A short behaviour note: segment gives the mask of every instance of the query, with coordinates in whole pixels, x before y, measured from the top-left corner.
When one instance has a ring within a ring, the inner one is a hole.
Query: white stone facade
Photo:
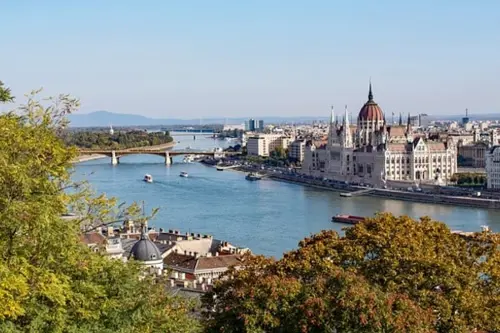
[[[374,101],[370,86],[369,98],[360,111],[356,126],[350,126],[349,121],[347,106],[341,124],[337,122],[332,109],[327,145],[318,147],[313,144],[307,145],[302,169],[303,174],[329,179],[382,186],[389,180],[415,182],[432,182],[443,183],[457,172],[457,149],[453,139],[449,138],[445,141],[432,141],[415,135],[412,131],[409,114],[407,125],[387,125],[381,109]]]
[[[487,184],[487,188],[494,190],[500,190],[500,145],[495,145],[490,149],[486,155],[486,162]]]

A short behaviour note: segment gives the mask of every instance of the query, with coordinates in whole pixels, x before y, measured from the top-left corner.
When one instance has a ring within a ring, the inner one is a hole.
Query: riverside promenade
[[[500,200],[483,198],[479,197],[449,195],[437,193],[429,193],[415,192],[392,189],[370,188],[370,191],[363,191],[362,195],[375,197],[379,197],[397,200],[426,203],[468,207],[490,209],[500,209]],[[309,178],[298,174],[287,174],[280,172],[269,171],[247,166],[242,166],[237,170],[248,172],[258,172],[267,176],[268,178],[279,181],[284,181],[327,190],[343,192],[359,192],[368,189],[365,187],[351,185],[341,182]],[[344,199],[349,201],[349,198]]]

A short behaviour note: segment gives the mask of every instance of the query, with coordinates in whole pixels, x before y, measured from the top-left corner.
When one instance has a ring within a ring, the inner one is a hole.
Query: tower
[[[359,146],[372,145],[376,143],[375,133],[383,126],[384,122],[384,115],[381,109],[378,105],[374,100],[371,81],[369,87],[368,100],[363,106],[359,112],[357,122],[356,145]]]
[[[331,112],[329,128],[328,141],[329,146],[331,147],[335,144],[338,143],[337,132],[337,124],[334,111],[334,107],[332,105],[331,108]]]
[[[353,143],[352,140],[352,134],[350,128],[349,117],[347,105],[345,107],[345,111],[343,119],[342,130],[342,147],[345,148],[352,148]]]

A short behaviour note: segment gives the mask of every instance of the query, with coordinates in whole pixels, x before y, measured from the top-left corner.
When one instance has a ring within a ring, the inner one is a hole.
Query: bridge
[[[237,155],[242,154],[238,152],[227,152],[207,151],[185,150],[175,150],[177,151],[167,150],[152,149],[142,148],[137,148],[135,149],[111,150],[80,150],[78,151],[80,155],[99,155],[110,156],[112,165],[118,165],[121,157],[129,155],[147,155],[154,155],[161,156],[165,158],[165,165],[171,165],[173,156],[184,155],[191,155],[206,156],[221,157]]]

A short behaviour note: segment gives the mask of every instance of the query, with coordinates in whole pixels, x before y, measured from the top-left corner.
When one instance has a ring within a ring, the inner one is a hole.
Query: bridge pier
[[[172,157],[170,157],[170,155],[168,151],[166,152],[165,153],[165,165],[167,165],[167,166],[172,164]]]
[[[116,152],[113,150],[111,153],[111,163],[112,165],[116,165],[119,164],[119,157],[117,157]]]

